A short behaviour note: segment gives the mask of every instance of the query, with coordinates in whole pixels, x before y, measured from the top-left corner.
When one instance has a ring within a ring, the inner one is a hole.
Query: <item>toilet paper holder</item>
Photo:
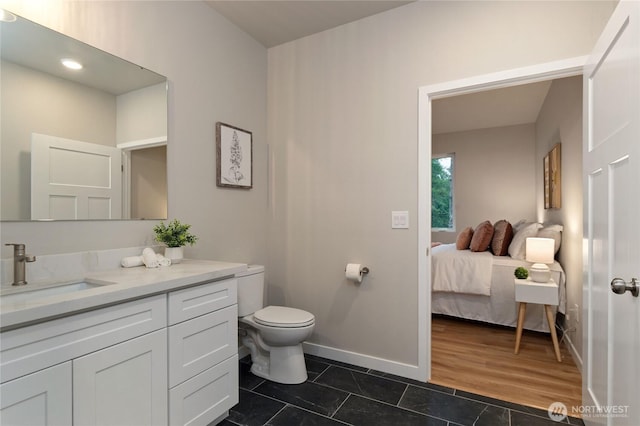
[[[362,267],[360,272],[363,274],[368,274],[370,270],[369,269],[368,267]],[[345,266],[345,273],[347,269],[346,268]]]

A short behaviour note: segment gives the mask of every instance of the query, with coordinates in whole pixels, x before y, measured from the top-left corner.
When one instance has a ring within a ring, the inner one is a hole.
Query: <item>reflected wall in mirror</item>
[[[167,203],[166,144],[167,140],[167,78],[18,16],[14,22],[0,22],[0,174],[0,221],[103,219],[167,219]],[[65,68],[60,61],[70,57],[83,65],[78,71]],[[109,156],[102,153],[109,147]]]

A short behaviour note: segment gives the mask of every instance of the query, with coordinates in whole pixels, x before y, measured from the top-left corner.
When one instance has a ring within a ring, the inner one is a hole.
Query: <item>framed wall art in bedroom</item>
[[[557,143],[552,149],[544,158],[543,164],[544,174],[544,209],[555,208],[560,208],[561,206],[561,144]]]
[[[543,165],[544,187],[544,208],[548,210],[551,206],[550,180],[549,154],[544,157]]]
[[[551,195],[550,208],[561,208],[561,144],[557,143],[552,149],[549,154],[550,180],[550,188]]]

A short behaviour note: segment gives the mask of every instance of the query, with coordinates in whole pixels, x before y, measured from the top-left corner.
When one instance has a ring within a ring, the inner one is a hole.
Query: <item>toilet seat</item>
[[[253,318],[256,323],[266,326],[285,328],[290,328],[305,327],[313,324],[315,319],[314,315],[306,311],[294,308],[278,306],[269,306],[257,311],[253,314]]]

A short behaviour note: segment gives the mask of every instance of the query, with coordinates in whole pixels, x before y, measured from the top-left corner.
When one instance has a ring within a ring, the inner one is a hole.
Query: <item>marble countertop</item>
[[[88,272],[78,279],[66,280],[67,284],[82,281],[100,285],[94,287],[66,293],[35,298],[28,300],[19,300],[1,303],[0,318],[0,330],[5,331],[54,318],[152,295],[190,286],[202,282],[225,278],[246,270],[247,264],[186,259],[179,263],[167,267],[151,268],[141,267],[121,268],[96,272]],[[0,299],[6,295],[64,284],[59,282],[44,284],[28,284],[24,287],[4,289],[0,295]]]

